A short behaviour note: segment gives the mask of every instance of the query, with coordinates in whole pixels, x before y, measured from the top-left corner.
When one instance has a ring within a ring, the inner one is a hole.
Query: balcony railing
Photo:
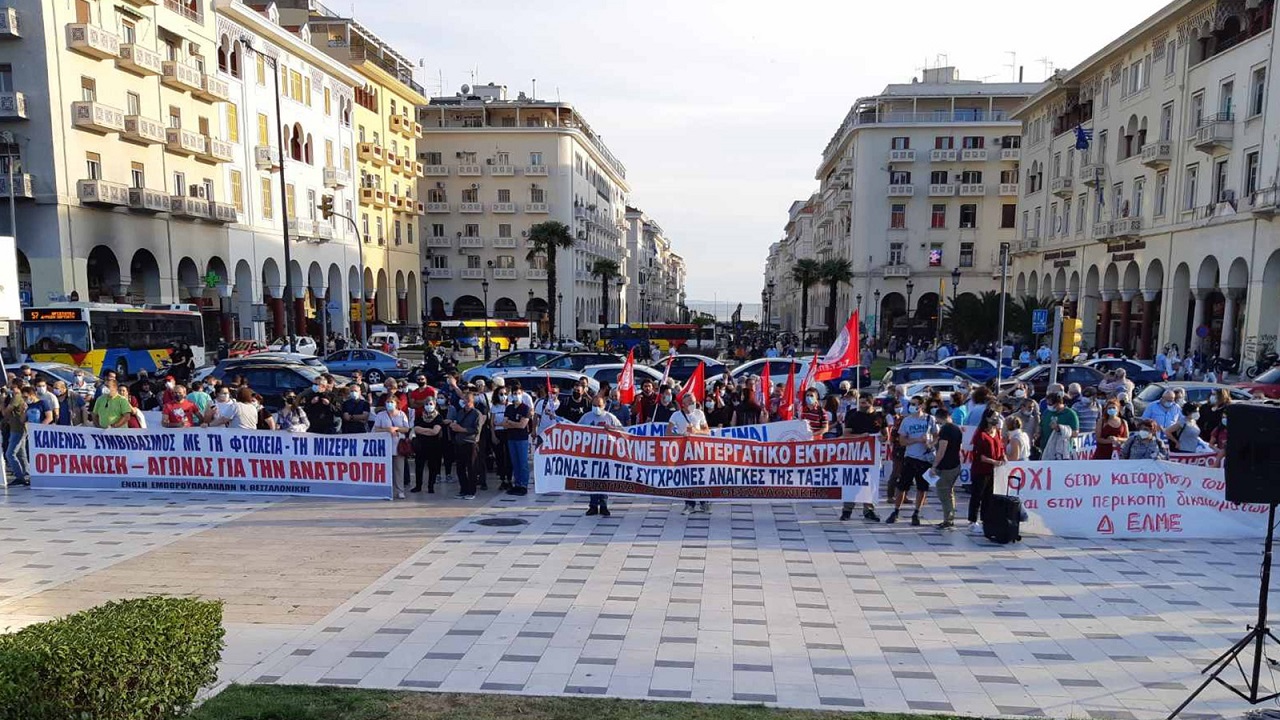
[[[480,176],[483,174],[483,170],[482,166],[474,164],[458,165],[458,176]]]
[[[452,242],[450,238],[446,236],[429,236],[427,240],[427,246],[430,248],[452,248]],[[437,269],[433,269],[433,276]]]
[[[129,189],[125,184],[96,179],[82,179],[77,182],[77,196],[82,204],[112,207],[124,207],[129,205]]]
[[[916,153],[914,149],[891,149],[889,152],[889,162],[898,162],[911,163],[916,161]]]
[[[957,188],[956,184],[947,183],[945,184],[930,184],[929,189],[929,195],[932,197],[947,197],[956,195]]]
[[[425,205],[426,212],[432,214],[447,213],[451,212],[450,202],[426,202]]]
[[[195,132],[180,128],[166,128],[166,146],[167,150],[176,154],[191,156],[205,152],[205,137]]]
[[[124,119],[124,129],[121,136],[123,139],[143,144],[163,144],[167,142],[166,130],[160,121],[137,115],[126,115]]]
[[[358,160],[369,163],[377,167],[382,167],[385,163],[385,156],[382,147],[371,142],[361,142],[357,144],[357,156]]]
[[[914,196],[915,187],[910,184],[891,184],[888,186],[887,195],[890,197],[910,197]]]
[[[1059,176],[1051,179],[1050,184],[1050,192],[1055,195],[1061,197],[1070,197],[1073,193],[1073,178],[1069,176]]]
[[[1099,222],[1095,222],[1092,227],[1092,237],[1095,239],[1106,239],[1112,237],[1112,223],[1109,221],[1101,221]]]
[[[957,159],[957,150],[953,149],[933,149],[930,153],[930,162],[955,162]]]
[[[445,268],[431,267],[424,276],[434,280],[435,279],[452,279],[454,276],[454,272],[453,268]]]
[[[461,268],[459,272],[461,279],[468,280],[482,280],[485,276],[485,272],[484,268]]]
[[[1219,148],[1230,146],[1234,133],[1234,118],[1229,112],[1207,117],[1196,130],[1193,145],[1196,149],[1206,152],[1212,152]]]
[[[280,158],[278,148],[267,145],[257,145],[254,149],[255,167],[261,171],[268,171],[280,166]]]
[[[1269,217],[1274,215],[1277,209],[1277,200],[1278,198],[1277,187],[1273,185],[1265,188],[1261,188],[1250,193],[1247,198],[1248,207],[1251,212],[1261,216]]]
[[[1083,185],[1091,187],[1096,186],[1104,172],[1103,166],[1099,163],[1087,163],[1081,165],[1078,175],[1078,178]]]
[[[545,165],[538,164],[540,165],[526,165],[524,168],[524,175],[529,176],[548,176],[548,167]]]
[[[1142,148],[1141,153],[1141,160],[1142,164],[1148,167],[1159,169],[1168,167],[1172,158],[1172,143],[1168,142],[1154,142],[1145,144]]]
[[[204,142],[205,148],[204,152],[197,154],[201,160],[217,163],[222,163],[231,162],[234,158],[234,146],[229,142],[209,136],[204,136]]]
[[[210,102],[220,102],[227,101],[230,97],[230,84],[210,73],[204,73],[202,78],[201,87],[193,91],[193,96],[197,98]]]
[[[323,180],[325,187],[333,189],[347,187],[350,181],[349,173],[344,169],[331,166],[326,166],[323,170]]]
[[[198,68],[180,61],[167,60],[162,63],[161,83],[175,90],[191,92],[203,91],[203,75]]]
[[[199,218],[207,218],[209,214],[208,201],[201,198],[180,195],[170,196],[170,213],[176,217]]]
[[[985,162],[988,158],[988,152],[986,148],[962,148],[960,156],[961,161],[968,162]]]
[[[141,76],[160,76],[163,71],[163,57],[160,53],[135,43],[120,44],[116,67]]]
[[[479,202],[463,202],[459,204],[459,212],[462,213],[469,214],[484,213],[484,204]]]
[[[1012,196],[1016,197],[1019,193],[1019,185],[1016,183],[1001,183],[999,186],[999,196]]]
[[[13,175],[13,183],[11,188],[8,176],[4,174],[0,174],[0,197],[30,198],[34,198],[33,185],[33,177],[29,174],[22,173]]]
[[[911,275],[911,269],[910,265],[904,264],[890,264],[884,266],[882,270],[882,277],[887,279],[890,278],[909,278]]]
[[[959,187],[959,195],[963,197],[980,197],[985,196],[987,189],[986,183],[962,183]]]
[[[1129,217],[1112,221],[1110,231],[1112,237],[1120,238],[1133,237],[1141,234],[1142,226],[1142,222],[1140,217]]]
[[[517,280],[518,271],[514,268],[493,268],[493,278],[496,280]]]
[[[0,8],[0,39],[15,38],[21,37],[19,18],[17,9],[12,7]]]
[[[228,224],[237,222],[238,218],[237,211],[234,205],[228,203],[210,202],[210,219],[220,223]]]
[[[162,191],[153,190],[144,188],[129,188],[128,193],[128,203],[131,211],[150,214],[169,211],[171,205],[169,196]]]
[[[1020,148],[1002,148],[1000,152],[1000,157],[1001,161],[1012,162],[1018,162],[1021,158]]]
[[[24,120],[28,119],[26,99],[25,94],[21,92],[8,92],[4,93],[0,93],[0,121]]]
[[[492,239],[492,244],[495,249],[514,249],[516,246],[516,239],[513,237],[500,237]]]
[[[492,212],[494,213],[509,214],[517,212],[516,204],[511,202],[499,202],[492,205]]]
[[[74,101],[71,108],[73,125],[77,128],[101,134],[124,131],[124,116],[122,110],[95,101]]]
[[[190,2],[190,0],[164,0],[164,6],[168,9],[193,22],[200,23],[203,21],[203,14],[199,7],[199,3]]]
[[[443,177],[451,175],[449,166],[443,165],[424,165],[424,174],[428,177]]]
[[[490,174],[494,176],[511,176],[515,175],[515,166],[508,164],[503,165],[490,165]]]
[[[461,248],[484,248],[484,241],[482,237],[476,236],[465,236],[465,235],[458,238],[459,246]]]
[[[118,36],[104,29],[91,24],[82,24],[74,23],[66,25],[66,41],[69,49],[95,59],[118,57],[120,44]]]
[[[525,270],[524,274],[526,280],[547,280],[547,270],[543,269],[531,268]]]
[[[525,212],[532,214],[545,214],[549,212],[548,204],[544,202],[541,203],[531,202],[525,204]]]

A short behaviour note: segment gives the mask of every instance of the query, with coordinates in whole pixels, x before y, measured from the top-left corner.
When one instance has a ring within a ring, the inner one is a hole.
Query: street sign
[[[1032,330],[1033,334],[1043,334],[1049,331],[1049,309],[1035,309],[1032,315]]]

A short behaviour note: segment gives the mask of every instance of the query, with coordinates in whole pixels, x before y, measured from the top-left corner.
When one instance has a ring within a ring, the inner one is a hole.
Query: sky
[[[821,153],[856,98],[877,94],[889,83],[909,82],[924,66],[954,65],[964,79],[1012,80],[1020,65],[1026,81],[1042,81],[1053,68],[1070,68],[1162,7],[1165,0],[1078,0],[1066,6],[1010,0],[911,0],[901,3],[858,0],[549,0],[479,0],[463,3],[434,0],[326,0],[331,10],[349,12],[407,57],[425,62],[418,79],[430,93],[455,94],[462,84],[504,83],[512,96],[537,84],[537,96],[572,102],[627,168],[632,203],[657,220],[688,264],[687,297],[693,300],[758,303],[768,246],[782,236],[790,203],[814,192]]]

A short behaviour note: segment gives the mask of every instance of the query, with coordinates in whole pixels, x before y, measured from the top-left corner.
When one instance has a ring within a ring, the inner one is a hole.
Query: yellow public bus
[[[189,347],[198,365],[203,364],[205,339],[202,315],[195,307],[186,305],[133,307],[128,305],[99,303],[68,303],[23,309],[21,331],[24,351],[33,362],[57,362],[83,368],[99,377],[106,370],[114,370],[121,378],[144,371],[154,375],[169,365],[171,353],[180,346]]]
[[[432,345],[446,344],[451,345],[456,341],[459,347],[475,348],[478,352],[483,350],[482,341],[487,331],[488,336],[493,347],[502,352],[506,352],[514,348],[517,342],[524,340],[527,348],[530,340],[530,323],[522,320],[484,319],[429,321],[425,327],[424,340]]]

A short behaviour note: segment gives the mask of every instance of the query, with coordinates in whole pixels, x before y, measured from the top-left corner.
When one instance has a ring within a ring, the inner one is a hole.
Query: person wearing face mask
[[[440,412],[436,396],[426,399],[421,410],[415,414],[412,434],[415,464],[415,482],[410,492],[418,492],[422,491],[424,470],[428,471],[427,492],[433,494],[440,474],[446,441],[446,420],[444,414]]]
[[[1128,425],[1120,415],[1121,405],[1119,401],[1114,399],[1107,402],[1103,409],[1103,413],[1098,425],[1096,433],[1096,447],[1092,460],[1110,460],[1126,442],[1129,436]]]
[[[817,389],[811,388],[805,392],[799,420],[804,420],[808,425],[814,439],[821,439],[829,428],[828,416],[825,410],[821,407]]]
[[[972,457],[970,469],[971,492],[968,513],[970,533],[981,535],[983,531],[982,514],[993,493],[994,469],[1006,463],[1006,450],[1002,433],[1002,420],[998,413],[989,410],[984,416],[972,441]]]
[[[242,430],[257,429],[259,424],[259,407],[254,401],[254,393],[252,389],[246,386],[242,386],[237,391],[235,401],[231,403],[231,416],[226,426],[231,429]]]
[[[458,499],[470,500],[475,499],[480,472],[478,453],[479,437],[485,422],[485,416],[475,406],[475,397],[470,391],[465,391],[461,397],[461,406],[448,414],[451,441],[454,448],[454,458],[457,468],[459,487]]]
[[[170,404],[174,401],[174,393],[177,383],[174,375],[168,375],[164,378],[163,389],[160,394],[159,401],[161,407]]]
[[[672,417],[667,429],[667,434],[675,436],[709,436],[711,431],[705,415],[697,406],[696,397],[691,393],[682,396],[680,400],[680,409]],[[709,514],[709,503],[705,501],[686,500],[681,514],[690,514],[698,512]]]
[[[532,411],[523,399],[524,393],[520,381],[512,380],[507,387],[514,395],[504,407],[502,415],[494,417],[503,429],[506,445],[506,452],[510,462],[511,484],[508,493],[514,495],[527,495],[530,476],[529,454],[530,450],[530,428],[533,421]]]
[[[206,412],[202,424],[208,427],[228,427],[235,413],[236,408],[231,396],[230,388],[223,386],[218,389],[214,400]]]
[[[1101,407],[1097,400],[1093,388],[1087,388],[1078,394],[1077,400],[1071,406],[1077,415],[1079,428],[1082,433],[1094,431],[1098,424]],[[1079,385],[1073,385],[1079,392]]]
[[[59,409],[55,424],[63,426],[70,426],[80,424],[79,420],[82,414],[83,406],[83,401],[79,396],[69,392],[65,381],[58,380],[53,383],[52,393],[58,402]]]
[[[923,476],[933,461],[933,445],[937,432],[936,422],[924,412],[925,400],[923,396],[915,396],[909,402],[909,413],[898,425],[898,442],[905,448],[902,471],[896,489],[894,509],[885,520],[886,525],[896,522],[911,486],[915,485],[916,497],[911,523],[914,527],[922,524],[920,514],[926,499],[929,485]]]
[[[631,412],[634,423],[641,424],[651,422],[658,404],[658,396],[653,380],[645,380],[641,385],[641,393],[633,400]]]
[[[38,424],[49,425],[56,424],[59,411],[59,403],[57,398],[48,390],[47,381],[40,377],[34,384],[35,395],[42,409],[41,418]]]
[[[1163,435],[1176,426],[1181,416],[1180,410],[1176,404],[1176,392],[1171,389],[1166,389],[1162,394],[1160,402],[1150,403],[1143,412],[1141,419],[1155,421],[1158,427],[1158,432]]]
[[[334,385],[332,376],[325,373],[316,377],[311,388],[301,394],[300,399],[310,422],[311,432],[321,434],[336,434],[340,427],[341,415],[340,407],[332,391]]]
[[[1021,420],[1016,416],[1010,416],[1003,421],[1004,431],[1003,437],[1005,444],[1006,459],[1011,462],[1031,459],[1031,440],[1024,430]]]
[[[309,428],[309,420],[299,403],[296,394],[289,392],[283,396],[283,406],[278,412],[275,418],[276,428],[282,430],[295,433],[306,433]]]
[[[346,387],[347,393],[345,398],[341,403],[341,432],[345,434],[360,433],[366,432],[371,414],[371,404],[364,396],[360,387],[353,384]]]
[[[1046,395],[1046,404],[1041,416],[1040,430],[1037,445],[1041,459],[1051,459],[1043,454],[1053,434],[1061,428],[1067,428],[1059,433],[1059,437],[1069,441],[1079,430],[1080,426],[1079,419],[1074,410],[1065,405],[1064,397],[1060,389]]]
[[[532,435],[533,440],[545,429],[561,421],[561,417],[558,413],[561,403],[558,392],[558,386],[552,385],[549,392],[540,385],[536,389],[538,397],[534,404],[534,427]]]
[[[614,387],[609,391],[608,398],[607,409],[618,418],[624,427],[631,424],[631,407],[620,402],[620,396],[618,388]]]
[[[950,412],[943,408],[935,410],[934,418],[939,427],[938,433],[937,448],[931,468],[937,477],[936,492],[942,505],[943,521],[938,525],[939,529],[953,529],[956,509],[954,487],[961,471],[961,446],[963,442],[963,433],[953,422]]]
[[[732,426],[747,426],[768,422],[768,414],[764,406],[759,402],[758,391],[760,380],[753,377],[748,380],[738,396],[738,400],[733,409]]]
[[[845,437],[876,437],[882,445],[887,440],[887,427],[885,417],[877,408],[868,394],[858,393],[855,406],[847,412],[842,424]],[[864,519],[879,523],[880,517],[876,514],[874,503],[864,503],[863,508]],[[847,502],[842,505],[841,521],[846,521],[850,519],[855,508],[855,503]]]
[[[200,411],[195,404],[188,399],[185,386],[175,385],[171,402],[163,407],[162,414],[162,426],[166,428],[191,428]]]
[[[1219,420],[1217,426],[1212,432],[1210,438],[1210,444],[1220,462],[1225,455],[1228,439],[1227,417],[1224,411]]]
[[[1121,447],[1121,458],[1127,460],[1168,460],[1168,447],[1160,436],[1161,430],[1157,421],[1149,419],[1141,419],[1137,421],[1138,428]]]
[[[1187,402],[1182,407],[1182,413],[1176,427],[1170,430],[1169,435],[1172,442],[1171,450],[1184,453],[1194,453],[1206,451],[1205,444],[1202,438],[1202,432],[1199,422],[1201,416],[1199,403]]]
[[[494,470],[499,480],[499,491],[505,492],[512,488],[512,462],[509,454],[507,430],[505,426],[506,409],[510,401],[508,389],[504,386],[495,388],[490,399],[490,414],[494,421],[490,424],[491,432],[489,438],[490,448],[493,458]]]
[[[578,424],[603,428],[620,432],[622,428],[621,422],[613,415],[606,410],[606,399],[601,396],[594,399],[590,410],[578,420]],[[606,494],[593,493],[589,495],[589,507],[585,514],[589,516],[599,515],[603,517],[609,517],[611,513],[608,507]]]
[[[1210,395],[1208,402],[1201,406],[1200,411],[1201,415],[1198,423],[1201,429],[1202,435],[1212,437],[1212,433],[1219,425],[1232,401],[1230,393],[1226,388],[1219,388]]]
[[[732,426],[733,416],[733,409],[724,400],[719,393],[712,393],[707,396],[703,404],[703,409],[708,425],[712,428],[723,428]]]
[[[561,403],[558,412],[559,416],[569,422],[577,422],[591,409],[591,401],[580,384],[574,384],[569,398]]]
[[[655,409],[652,422],[670,422],[673,415],[678,413],[680,409],[675,402],[673,390],[669,387],[663,387],[659,393],[658,404]]]
[[[392,448],[393,490],[396,499],[405,499],[405,484],[409,455],[399,451],[400,440],[407,438],[414,431],[406,412],[401,409],[394,395],[389,391],[373,420],[373,432],[384,432],[389,434]]]

